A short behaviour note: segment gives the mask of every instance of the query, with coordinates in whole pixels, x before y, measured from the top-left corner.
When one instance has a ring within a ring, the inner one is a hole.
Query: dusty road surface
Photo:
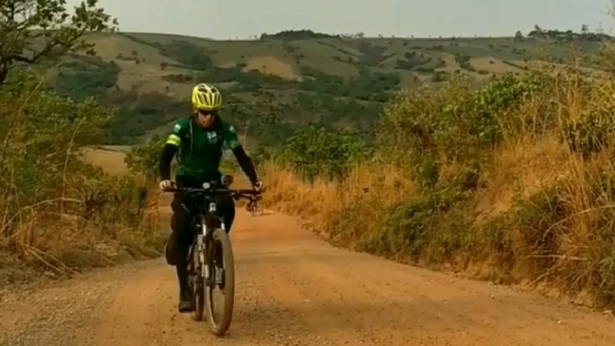
[[[307,231],[303,231],[292,218],[275,214],[253,218],[240,211],[232,236],[236,256],[237,286],[234,318],[228,337],[219,339],[209,334],[205,322],[196,323],[189,316],[176,313],[177,293],[174,269],[165,265],[162,259],[98,271],[32,291],[13,292],[0,296],[0,345],[120,346],[211,345],[495,345],[615,345],[615,326],[612,317],[582,309],[564,306],[530,294],[401,265],[370,256],[333,248]]]

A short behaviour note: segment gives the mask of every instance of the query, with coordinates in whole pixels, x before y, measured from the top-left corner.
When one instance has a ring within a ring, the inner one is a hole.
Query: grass
[[[266,197],[263,201],[270,207],[274,207],[281,212],[297,215],[313,223],[315,230],[338,243],[355,248],[356,243],[362,238],[360,233],[378,226],[381,221],[387,207],[400,202],[417,191],[415,184],[399,173],[395,167],[387,165],[361,166],[352,171],[348,178],[341,183],[337,183],[324,179],[320,179],[310,184],[305,183],[294,173],[284,168],[275,162],[267,162],[261,167],[264,183],[267,188]],[[345,226],[337,226],[341,220],[340,216],[347,212],[348,208],[353,208],[353,223]],[[331,232],[334,228],[338,230],[347,227],[344,232]]]

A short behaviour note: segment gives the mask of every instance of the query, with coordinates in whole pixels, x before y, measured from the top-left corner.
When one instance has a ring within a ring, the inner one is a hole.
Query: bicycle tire
[[[213,289],[216,286],[215,279],[209,280],[206,289],[207,319],[210,329],[213,334],[220,337],[224,336],[229,329],[232,319],[234,304],[235,278],[234,258],[231,245],[230,240],[226,232],[221,229],[217,228],[212,231],[211,239],[208,243],[208,249],[207,264],[214,269],[213,247],[218,241],[221,246],[224,271],[224,306],[220,322],[216,321],[214,316]],[[210,270],[210,275],[214,275],[214,270]]]
[[[198,251],[191,251],[191,264],[189,270],[191,283],[190,284],[192,292],[192,297],[194,306],[193,319],[195,321],[202,321],[204,316],[205,308],[205,281],[201,274],[199,263],[199,255]],[[193,249],[194,249],[196,245],[193,245]]]

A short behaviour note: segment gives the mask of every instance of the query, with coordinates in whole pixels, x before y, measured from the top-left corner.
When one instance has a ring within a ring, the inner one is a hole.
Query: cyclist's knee
[[[191,220],[190,214],[183,212],[176,212],[171,217],[171,227],[175,240],[179,247],[185,248],[187,249],[190,245],[192,241]]]

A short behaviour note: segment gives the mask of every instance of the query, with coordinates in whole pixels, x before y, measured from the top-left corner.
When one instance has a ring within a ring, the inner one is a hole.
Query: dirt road
[[[276,214],[253,218],[241,212],[232,235],[236,255],[237,285],[235,312],[229,335],[222,340],[209,335],[205,323],[194,323],[188,315],[179,315],[176,311],[177,290],[173,268],[166,266],[162,259],[94,272],[30,292],[15,292],[0,296],[0,345],[126,346],[191,345],[449,345],[615,345],[615,330],[611,316],[556,304],[531,294],[515,292],[509,289],[397,264],[374,257],[333,248],[307,231],[303,231],[292,218]]]

